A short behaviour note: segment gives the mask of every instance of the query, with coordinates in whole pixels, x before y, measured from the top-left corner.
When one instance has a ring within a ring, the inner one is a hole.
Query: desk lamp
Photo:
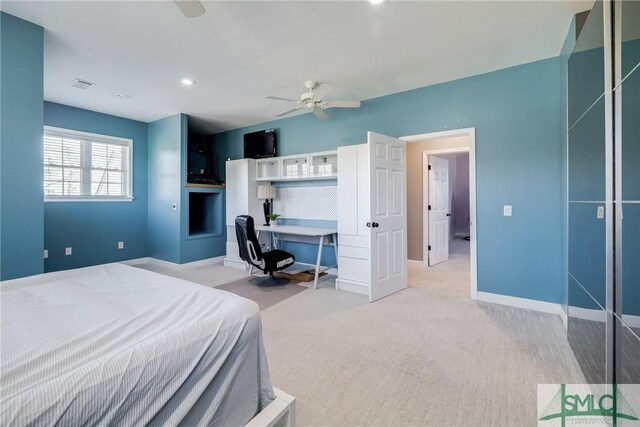
[[[273,213],[272,212],[272,199],[276,198],[276,187],[269,185],[258,185],[257,198],[265,200],[263,204],[263,210],[265,218],[265,226],[269,226],[270,224],[269,214]]]

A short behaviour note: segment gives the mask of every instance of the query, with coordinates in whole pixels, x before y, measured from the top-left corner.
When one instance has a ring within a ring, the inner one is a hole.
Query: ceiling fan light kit
[[[188,18],[193,18],[201,16],[205,14],[206,10],[202,4],[197,0],[174,0],[174,2],[183,14]]]
[[[311,110],[319,120],[326,120],[328,117],[324,111],[327,108],[360,108],[361,101],[329,101],[324,99],[333,88],[327,84],[319,84],[315,81],[306,81],[305,86],[308,90],[301,95],[299,100],[284,97],[270,96],[265,97],[268,99],[299,104],[295,107],[277,114],[276,117],[282,117],[304,108]]]

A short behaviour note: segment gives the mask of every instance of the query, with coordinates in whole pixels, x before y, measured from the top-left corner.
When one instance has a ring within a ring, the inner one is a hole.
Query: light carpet
[[[273,384],[296,397],[298,426],[505,426],[536,425],[536,396],[538,383],[582,383],[584,377],[569,347],[563,325],[558,316],[510,307],[472,301],[469,297],[468,244],[452,241],[451,260],[428,269],[415,262],[409,265],[410,288],[373,303],[368,303],[366,297],[332,288],[334,277],[328,275],[320,281],[321,289],[308,289],[264,310],[262,314],[265,342]],[[227,273],[228,268],[208,266],[209,277]],[[191,276],[207,277],[203,272]]]

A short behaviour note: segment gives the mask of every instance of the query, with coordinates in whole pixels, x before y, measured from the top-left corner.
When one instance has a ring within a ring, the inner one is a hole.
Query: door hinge
[[[428,170],[431,170],[432,169],[431,165],[428,165]]]
[[[428,251],[431,251],[431,247],[432,246],[428,245]]]
[[[431,205],[428,205],[428,210],[431,210]]]

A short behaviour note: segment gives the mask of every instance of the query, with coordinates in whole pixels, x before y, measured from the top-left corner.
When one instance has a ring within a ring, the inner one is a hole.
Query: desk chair
[[[285,278],[275,278],[272,272],[283,270],[295,263],[295,256],[285,251],[275,249],[267,252],[262,252],[259,242],[256,236],[253,217],[246,215],[241,215],[236,218],[235,223],[236,234],[239,247],[239,252],[241,259],[257,268],[270,276],[269,279],[261,281],[260,285],[283,285],[290,281]]]

